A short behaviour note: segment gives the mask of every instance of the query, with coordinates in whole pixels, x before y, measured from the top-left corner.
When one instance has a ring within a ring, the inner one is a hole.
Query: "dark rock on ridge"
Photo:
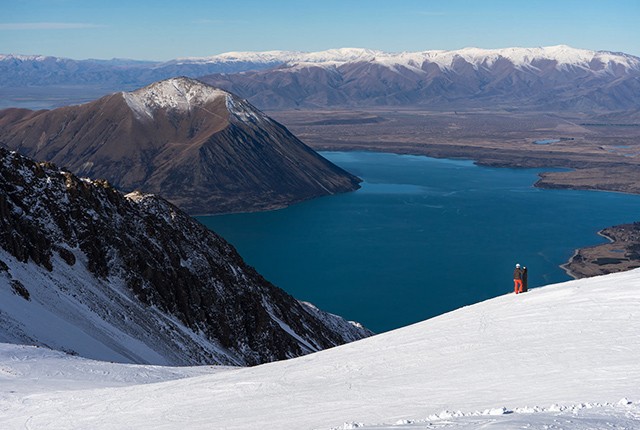
[[[107,182],[81,179],[48,163],[36,163],[16,153],[0,148],[0,253],[3,257],[0,284],[6,282],[15,285],[23,267],[16,264],[28,264],[35,271],[45,272],[47,285],[34,284],[31,276],[22,277],[24,291],[30,292],[30,300],[38,301],[38,291],[57,289],[56,295],[83,301],[83,307],[93,309],[92,317],[125,331],[165,357],[169,364],[255,364],[298,356],[368,336],[368,330],[300,302],[271,284],[245,263],[232,246],[173,205],[158,197],[137,192],[124,196]],[[23,338],[30,343],[42,344],[37,335],[24,332]],[[69,342],[55,346],[59,349],[78,350],[78,345]],[[124,347],[119,346],[133,363],[142,361]],[[40,303],[49,312],[60,312],[53,303]],[[75,279],[83,270],[90,273],[90,281]],[[90,293],[103,298],[100,302],[84,299]],[[0,339],[12,336],[0,330]],[[21,324],[12,320],[5,328]],[[119,292],[118,285],[123,285],[127,293]],[[75,321],[79,316],[61,316]],[[74,282],[80,287],[73,291]]]

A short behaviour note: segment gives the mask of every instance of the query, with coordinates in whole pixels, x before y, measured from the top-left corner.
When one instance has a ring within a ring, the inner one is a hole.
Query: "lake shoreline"
[[[204,217],[199,220],[234,244],[245,260],[272,282],[294,296],[321,306],[331,312],[361,322],[378,333],[409,324],[511,291],[513,263],[525,261],[530,270],[529,284],[531,288],[571,280],[561,266],[574,251],[584,243],[598,243],[591,235],[605,225],[630,222],[629,215],[640,211],[640,200],[636,196],[574,191],[541,191],[532,186],[540,169],[502,169],[479,166],[468,159],[447,159],[367,151],[336,151],[321,154],[334,163],[364,179],[363,188],[357,192],[316,199],[275,211]]]
[[[578,279],[625,271],[640,268],[640,222],[630,224],[624,224],[608,227],[598,232],[599,235],[607,239],[608,243],[577,249],[569,261],[561,266],[569,276]]]
[[[595,162],[591,160],[573,159],[569,157],[557,159],[541,155],[523,156],[521,150],[505,149],[504,153],[493,151],[488,152],[473,145],[455,144],[431,144],[405,145],[389,147],[377,144],[367,144],[362,142],[352,143],[341,142],[337,144],[319,144],[309,145],[317,152],[371,152],[406,155],[424,156],[439,159],[470,160],[479,166],[517,169],[526,168],[553,169],[564,169],[564,171],[540,172],[540,179],[533,184],[536,188],[551,189],[563,189],[614,192],[640,195],[640,169],[635,165],[609,161]],[[594,166],[585,168],[582,164]]]
[[[314,150],[340,151],[370,150],[400,154],[424,155],[436,158],[473,159],[477,164],[494,167],[556,168],[573,169],[568,172],[553,172],[541,175],[540,187],[579,189],[593,189],[640,194],[640,145],[638,138],[640,130],[636,127],[619,127],[618,121],[595,118],[591,115],[563,112],[556,113],[491,110],[473,111],[443,111],[380,107],[357,109],[276,110],[268,112]],[[636,125],[631,119],[628,124]],[[536,144],[541,141],[549,143]]]
[[[613,179],[603,184],[601,178],[607,177],[600,167],[596,169],[579,169],[561,172],[543,172],[538,175],[540,179],[531,185],[537,188],[546,189],[561,189],[608,192],[639,195],[640,191],[640,183],[636,184],[631,180],[631,186],[615,175],[610,175]],[[605,274],[631,270],[640,266],[640,258],[616,263],[604,264],[596,263],[602,259],[610,258],[611,249],[606,244],[575,249],[576,250],[570,259],[559,266],[573,279],[577,279]],[[340,144],[340,152],[377,152],[401,155],[411,155],[445,159],[469,160],[480,166],[487,167],[512,168],[550,168],[550,166],[539,166],[535,161],[528,165],[494,162],[488,163],[472,156],[463,156],[460,152],[454,151],[453,157],[442,154],[436,156],[425,153],[414,153],[410,151],[390,151],[375,147],[369,148],[351,147]],[[601,230],[597,234],[608,239],[610,243],[623,242],[626,247],[640,246],[640,235],[622,240],[616,238],[621,236],[620,231],[624,232],[625,228],[628,224],[613,226],[609,226]],[[585,253],[590,257],[590,261],[577,262]],[[331,151],[336,151],[336,149],[322,149],[318,152]],[[594,175],[594,170],[599,172]],[[611,187],[610,184],[618,184]]]

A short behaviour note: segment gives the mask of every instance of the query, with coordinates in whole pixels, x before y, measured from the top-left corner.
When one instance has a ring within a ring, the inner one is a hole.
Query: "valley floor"
[[[473,111],[445,112],[410,109],[383,109],[319,111],[304,110],[268,112],[272,117],[284,124],[307,144],[317,150],[366,150],[428,156],[439,158],[457,158],[472,159],[483,165],[506,167],[565,168],[574,169],[568,172],[546,172],[538,185],[545,187],[607,190],[640,194],[640,124],[636,117],[622,115],[605,117],[541,112]]]
[[[451,312],[424,322],[300,358],[247,368],[164,368],[95,362],[31,347],[0,345],[0,427],[8,429],[148,428],[159,429],[339,429],[358,428],[381,429],[422,429],[531,428],[535,429],[640,428],[640,337],[640,269],[626,272],[546,286],[518,296],[510,294]]]

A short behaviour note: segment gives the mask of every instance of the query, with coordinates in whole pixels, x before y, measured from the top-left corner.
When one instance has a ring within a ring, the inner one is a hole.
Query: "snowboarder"
[[[528,267],[524,266],[522,268],[522,288],[521,292],[527,292],[528,290],[528,273],[527,268]]]
[[[523,271],[520,266],[520,264],[516,264],[514,271],[513,277],[514,279],[514,293],[518,295],[521,291],[522,293],[523,284],[522,279],[523,275]]]

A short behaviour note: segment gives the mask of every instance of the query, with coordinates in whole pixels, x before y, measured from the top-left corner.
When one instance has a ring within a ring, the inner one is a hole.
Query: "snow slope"
[[[3,394],[9,392],[15,395],[32,394],[36,392],[89,389],[137,385],[165,381],[226,371],[234,367],[216,366],[177,367],[150,365],[138,365],[96,361],[41,347],[9,344],[0,344],[0,384]]]
[[[127,363],[181,364],[191,363],[187,357],[196,356],[205,350],[217,363],[242,364],[234,355],[217,343],[190,329],[174,317],[155,306],[144,306],[128,288],[124,280],[117,277],[101,280],[87,270],[84,264],[69,266],[56,256],[53,262],[55,269],[51,272],[31,262],[22,263],[0,248],[0,260],[8,265],[10,272],[0,271],[0,342],[39,344],[85,357]],[[28,301],[14,293],[10,286],[12,280],[19,280],[31,294]],[[85,256],[77,251],[78,259],[86,260]]]
[[[138,192],[122,195],[105,181],[81,179],[48,163],[39,164],[0,147],[0,342],[36,345],[95,359],[128,363],[167,365],[217,364],[232,365],[250,365],[302,355],[369,335],[367,330],[302,303],[271,284],[246,264],[231,245],[176,207],[156,196]]]
[[[12,394],[11,389],[26,380],[21,350],[3,345],[0,364],[0,428],[89,428],[292,429],[369,428],[373,429],[506,428],[640,428],[640,270],[563,283],[536,289],[522,295],[507,295],[451,312],[424,322],[300,358],[241,369],[234,369],[186,378],[193,369],[185,369],[185,378],[165,382],[105,388],[102,382],[92,389],[62,389],[54,384],[48,389],[45,382]],[[29,367],[36,372],[53,361],[36,358]],[[105,364],[108,373],[119,372],[115,366]],[[67,359],[60,357],[61,368]]]

